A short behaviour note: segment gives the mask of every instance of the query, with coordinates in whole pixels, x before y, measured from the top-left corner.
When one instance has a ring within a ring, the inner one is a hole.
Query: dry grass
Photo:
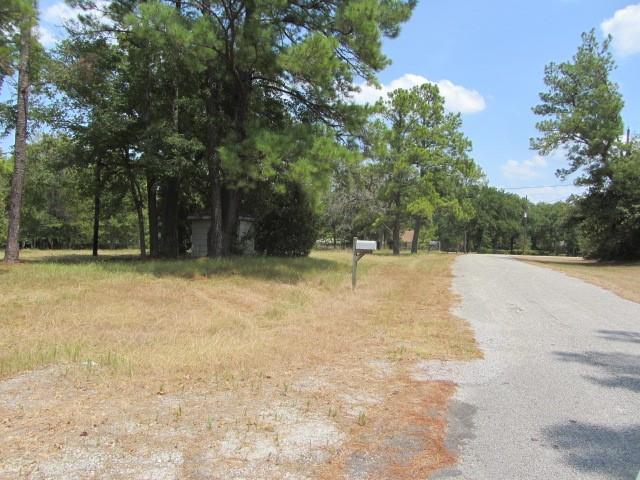
[[[443,445],[446,405],[454,387],[436,382],[418,382],[409,377],[416,359],[473,359],[480,355],[468,325],[449,312],[456,299],[450,290],[452,255],[393,256],[380,254],[365,257],[360,264],[357,293],[350,290],[350,253],[320,251],[305,259],[238,258],[223,260],[143,261],[116,255],[95,262],[85,253],[65,252],[49,255],[28,252],[21,265],[0,268],[0,379],[0,452],[0,475],[57,478],[89,478],[88,471],[115,478],[281,478],[289,476],[351,477],[350,469],[373,468],[371,475],[357,473],[356,478],[411,478],[410,472],[422,474],[454,460]],[[382,440],[390,436],[418,448],[409,460],[397,465]],[[357,463],[363,451],[379,459],[373,467]],[[429,459],[419,453],[429,450]]]
[[[533,264],[540,265],[565,273],[614,292],[621,297],[635,302],[640,303],[640,263],[626,263],[598,262],[571,257],[526,257],[525,260]]]
[[[462,358],[475,355],[471,333],[448,313],[452,298],[449,289],[449,256],[424,256],[414,257],[368,256],[360,265],[360,284],[355,296],[349,288],[349,254],[324,252],[305,259],[240,258],[229,260],[138,261],[110,258],[94,262],[88,257],[70,255],[29,258],[16,267],[0,267],[0,323],[3,333],[0,343],[0,377],[54,363],[94,363],[108,368],[111,373],[155,377],[167,382],[186,375],[244,376],[256,375],[294,364],[306,366],[329,362],[335,354],[374,346],[396,357],[414,353],[423,357]]]

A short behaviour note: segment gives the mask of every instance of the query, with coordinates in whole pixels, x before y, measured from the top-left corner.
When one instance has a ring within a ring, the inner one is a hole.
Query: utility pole
[[[527,242],[527,233],[528,211],[528,196],[525,196],[525,206],[523,220],[523,227],[524,231],[523,238],[523,255],[526,255],[527,247],[526,248]]]

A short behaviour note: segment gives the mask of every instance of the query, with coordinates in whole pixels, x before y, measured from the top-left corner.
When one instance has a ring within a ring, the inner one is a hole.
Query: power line
[[[568,184],[558,184],[556,185],[547,185],[531,186],[509,187],[500,186],[496,187],[496,188],[504,190],[523,190],[528,189],[547,188],[551,188],[572,187],[576,185]]]

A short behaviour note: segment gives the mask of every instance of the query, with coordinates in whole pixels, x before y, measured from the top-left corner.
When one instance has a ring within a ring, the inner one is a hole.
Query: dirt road
[[[557,272],[527,264],[508,257],[467,255],[456,261],[454,289],[463,297],[458,313],[472,324],[485,355],[485,360],[469,363],[424,363],[420,374],[429,379],[452,379],[460,385],[450,412],[448,444],[460,457],[455,468],[438,473],[430,478],[497,479],[635,479],[640,469],[640,305],[620,298],[609,292]]]

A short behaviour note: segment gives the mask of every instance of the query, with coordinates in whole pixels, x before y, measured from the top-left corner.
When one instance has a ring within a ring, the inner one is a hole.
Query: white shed
[[[211,223],[211,217],[207,215],[193,215],[188,217],[191,223],[191,255],[194,257],[205,257],[208,253],[208,234]],[[237,239],[244,255],[251,255],[255,254],[255,248],[253,234],[253,225],[255,221],[252,217],[239,217],[239,222],[237,230]]]

